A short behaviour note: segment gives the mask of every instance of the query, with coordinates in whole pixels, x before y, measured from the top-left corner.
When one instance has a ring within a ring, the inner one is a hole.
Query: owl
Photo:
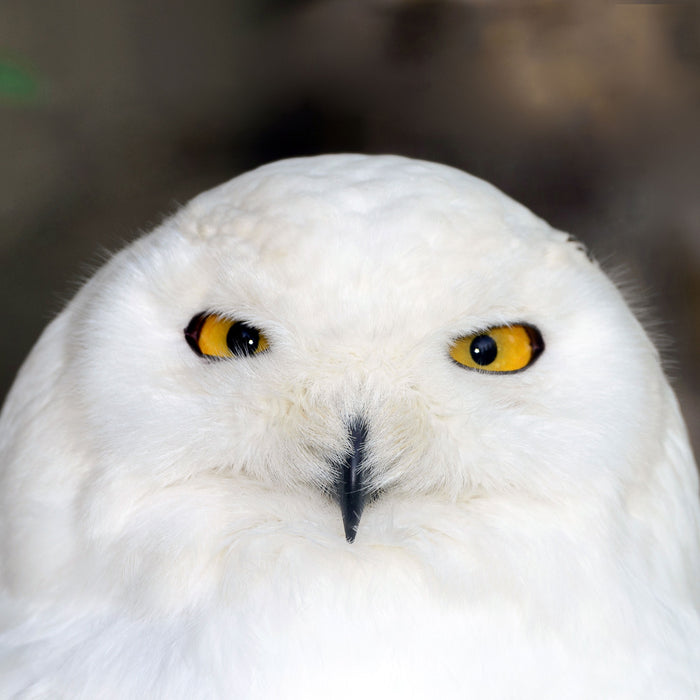
[[[203,194],[105,264],[45,330],[20,371],[0,417],[0,698],[318,699],[700,698],[700,513],[697,475],[683,421],[655,349],[614,285],[572,237],[559,232],[493,187],[453,168],[394,156],[330,155],[271,163]]]

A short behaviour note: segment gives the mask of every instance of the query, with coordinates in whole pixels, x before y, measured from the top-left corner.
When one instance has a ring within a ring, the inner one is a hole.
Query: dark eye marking
[[[579,251],[585,255],[590,262],[595,262],[595,258],[589,248],[582,242],[578,238],[571,234],[567,234],[567,238],[566,242],[574,245]]]

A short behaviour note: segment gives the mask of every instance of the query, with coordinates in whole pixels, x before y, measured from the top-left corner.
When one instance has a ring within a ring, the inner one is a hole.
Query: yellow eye
[[[185,330],[185,338],[194,352],[201,356],[223,358],[255,355],[265,351],[269,347],[268,342],[263,333],[256,328],[244,322],[236,321],[214,314],[201,313],[193,318]]]
[[[530,325],[518,325],[494,327],[476,334],[458,338],[452,344],[449,351],[452,360],[465,367],[490,372],[513,372],[526,368],[536,360],[544,349],[544,343],[538,330]]]

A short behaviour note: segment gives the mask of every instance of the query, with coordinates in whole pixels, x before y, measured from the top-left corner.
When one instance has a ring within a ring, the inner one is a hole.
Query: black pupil
[[[242,322],[237,322],[232,325],[227,334],[227,344],[229,348],[234,355],[251,355],[255,353],[258,347],[260,338],[258,330]]]
[[[473,339],[470,345],[470,354],[475,363],[482,365],[487,365],[492,363],[496,358],[498,352],[497,343],[491,336],[485,335],[479,335]]]

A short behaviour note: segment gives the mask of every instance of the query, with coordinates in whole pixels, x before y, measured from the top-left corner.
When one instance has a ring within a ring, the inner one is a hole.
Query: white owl
[[[656,351],[611,282],[577,244],[489,185],[449,167],[401,158],[342,155],[290,160],[263,167],[199,196],[155,231],[114,256],[47,328],[24,365],[6,402],[0,422],[0,537],[2,576],[0,603],[0,698],[240,698],[245,699],[700,698],[700,515],[697,474],[676,400],[661,370]]]

